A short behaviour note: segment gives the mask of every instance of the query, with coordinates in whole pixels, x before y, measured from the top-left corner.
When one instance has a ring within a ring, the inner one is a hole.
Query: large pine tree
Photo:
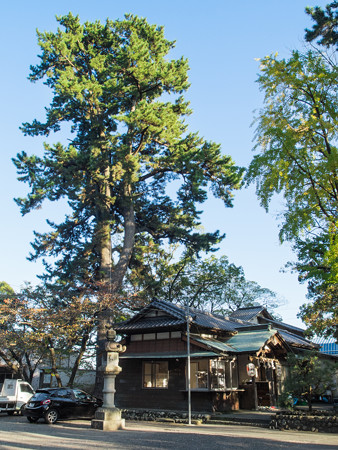
[[[142,246],[157,246],[167,242],[176,242],[195,251],[202,249],[207,250],[221,239],[218,232],[204,234],[196,231],[200,214],[197,206],[206,200],[208,188],[227,205],[231,206],[231,191],[239,187],[242,172],[228,156],[223,156],[219,145],[204,140],[195,133],[188,133],[185,119],[191,112],[182,95],[189,85],[187,76],[188,64],[186,59],[170,60],[167,55],[175,44],[165,39],[163,28],[148,24],[146,20],[129,14],[122,20],[80,24],[79,18],[71,14],[57,18],[62,28],[54,32],[38,33],[38,43],[41,48],[40,63],[31,67],[30,79],[33,83],[41,79],[53,92],[51,104],[46,110],[46,122],[34,121],[23,124],[22,131],[29,136],[47,136],[62,129],[69,123],[71,127],[71,140],[67,143],[45,144],[43,157],[29,156],[23,151],[14,161],[21,179],[29,184],[30,191],[26,198],[17,199],[23,214],[39,207],[45,198],[52,201],[66,198],[72,211],[61,224],[50,223],[51,231],[43,234],[36,233],[32,258],[53,256],[56,262],[46,265],[45,277],[51,280],[61,279],[63,285],[99,284],[101,290],[109,286],[111,296],[118,294],[128,267],[132,268],[133,256],[142,254]]]

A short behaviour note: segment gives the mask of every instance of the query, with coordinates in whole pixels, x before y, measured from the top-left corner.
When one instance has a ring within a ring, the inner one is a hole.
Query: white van
[[[12,415],[15,412],[19,412],[22,406],[31,398],[34,393],[32,386],[28,383],[22,380],[12,379],[5,379],[1,390],[0,397],[0,412],[7,412],[8,415]]]

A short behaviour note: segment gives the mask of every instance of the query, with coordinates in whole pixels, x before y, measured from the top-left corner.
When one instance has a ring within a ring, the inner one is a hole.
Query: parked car
[[[19,379],[5,379],[0,392],[0,412],[5,412],[9,415],[13,415],[15,412],[19,413],[23,405],[30,400],[34,393],[34,391],[32,387],[29,383]]]
[[[27,420],[32,423],[37,422],[40,418],[44,418],[45,422],[49,424],[53,424],[58,420],[64,418],[93,418],[96,409],[102,405],[102,401],[79,389],[61,388],[42,388],[37,390],[34,395],[27,404],[22,407],[22,414],[27,417]]]

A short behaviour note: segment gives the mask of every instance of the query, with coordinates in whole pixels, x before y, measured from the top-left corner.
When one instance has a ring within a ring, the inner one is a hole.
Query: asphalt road
[[[285,431],[284,432],[253,427],[222,425],[210,425],[192,426],[143,422],[127,422],[125,430],[113,432],[106,432],[90,429],[90,421],[63,421],[53,425],[48,425],[42,422],[35,424],[28,423],[25,417],[0,415],[0,448],[8,450],[29,449],[106,449],[127,450],[164,449],[195,450],[242,449],[272,450],[279,449],[301,450],[323,449],[327,450],[338,449],[338,434],[332,434]]]

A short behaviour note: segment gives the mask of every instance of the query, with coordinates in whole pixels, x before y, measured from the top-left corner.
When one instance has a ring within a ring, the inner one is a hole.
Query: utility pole
[[[189,301],[187,298],[186,306],[186,310],[187,330],[187,376],[188,404],[188,425],[191,425],[191,380],[190,359],[190,322],[191,320],[189,308]]]

